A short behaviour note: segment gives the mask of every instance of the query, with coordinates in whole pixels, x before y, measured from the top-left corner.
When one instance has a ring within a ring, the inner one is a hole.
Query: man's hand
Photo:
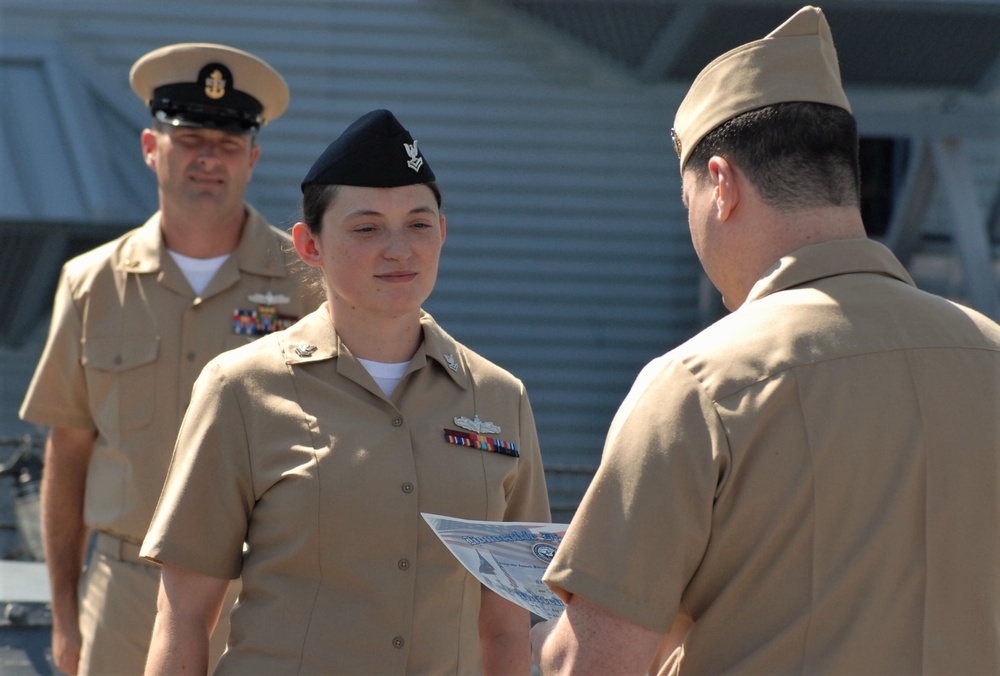
[[[64,623],[53,618],[52,639],[52,655],[55,666],[58,670],[71,676],[75,676],[77,673],[82,643],[82,638],[79,628],[77,618],[74,613],[68,626]]]

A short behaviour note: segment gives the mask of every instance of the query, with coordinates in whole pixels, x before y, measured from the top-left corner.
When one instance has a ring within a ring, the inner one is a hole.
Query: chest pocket
[[[108,430],[128,430],[142,428],[149,424],[156,406],[156,395],[157,389],[155,364],[159,351],[159,339],[155,337],[127,340],[91,339],[83,344],[83,363],[87,376],[87,386],[93,408],[92,413],[100,428]]]

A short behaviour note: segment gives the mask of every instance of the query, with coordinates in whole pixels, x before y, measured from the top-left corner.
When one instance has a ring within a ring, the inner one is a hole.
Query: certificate
[[[451,552],[481,583],[497,594],[545,619],[555,619],[562,611],[565,604],[540,580],[563,538],[568,524],[513,522],[473,521],[426,513],[422,513],[423,518]]]

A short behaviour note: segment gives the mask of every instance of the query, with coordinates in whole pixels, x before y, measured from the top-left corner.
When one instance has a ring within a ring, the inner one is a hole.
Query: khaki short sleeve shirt
[[[427,314],[422,318],[424,341],[391,397],[386,397],[368,373],[340,342],[324,306],[292,328],[212,361],[197,383],[191,409],[182,426],[167,482],[142,551],[145,556],[217,577],[242,577],[244,591],[233,613],[230,646],[218,673],[480,673],[478,624],[480,583],[449,553],[419,515],[422,511],[471,519],[549,521],[549,508],[531,408],[522,382],[453,340]],[[494,436],[517,446],[518,457],[448,443],[444,430],[456,427],[455,418],[477,416],[501,429]]]
[[[61,273],[47,342],[21,408],[21,418],[41,425],[91,429],[98,432],[87,476],[84,516],[86,525],[138,543],[143,539],[160,491],[179,424],[189,402],[193,383],[208,360],[225,350],[244,345],[281,324],[267,323],[273,314],[285,315],[286,324],[316,308],[319,299],[289,267],[294,257],[288,235],[267,224],[260,214],[248,207],[249,215],[237,251],[224,263],[201,295],[196,295],[163,244],[157,213],[141,227],[66,263]]]
[[[612,424],[599,470],[544,580],[565,598],[576,593],[620,616],[659,632],[667,632],[678,610],[689,613],[695,621],[681,651],[662,668],[667,673],[1000,673],[1000,462],[1000,327],[976,312],[915,289],[907,273],[887,249],[869,240],[854,240],[809,246],[784,257],[754,288],[743,307],[644,368]]]

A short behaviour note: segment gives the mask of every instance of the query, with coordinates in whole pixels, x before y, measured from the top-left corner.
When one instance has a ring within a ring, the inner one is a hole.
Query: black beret
[[[335,140],[331,143],[313,164],[302,183],[302,189],[309,185],[345,185],[367,187],[395,187],[433,182],[435,176],[417,147],[417,143],[390,111],[382,109],[367,113],[353,123]]]

